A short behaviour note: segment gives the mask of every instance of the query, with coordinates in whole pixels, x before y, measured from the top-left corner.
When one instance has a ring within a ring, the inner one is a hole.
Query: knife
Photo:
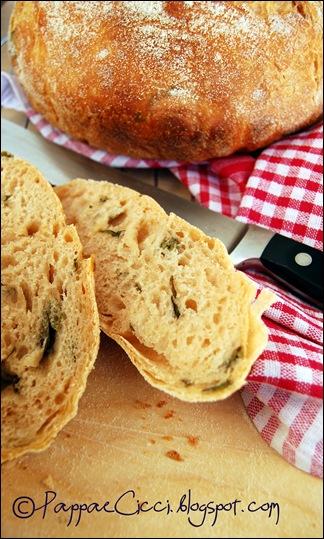
[[[286,288],[315,306],[322,307],[323,289],[323,252],[258,226],[244,224],[219,214],[167,192],[146,184],[136,179],[131,179],[122,171],[107,167],[67,149],[49,142],[37,133],[35,134],[7,120],[2,120],[1,131],[1,150],[6,150],[34,164],[53,185],[60,185],[74,178],[89,178],[97,180],[107,180],[134,189],[155,199],[168,213],[173,212],[204,231],[207,235],[216,237],[223,241],[235,266],[240,269],[252,267],[271,275],[284,284]]]

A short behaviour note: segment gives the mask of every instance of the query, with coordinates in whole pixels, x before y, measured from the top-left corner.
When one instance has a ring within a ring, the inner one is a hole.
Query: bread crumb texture
[[[85,387],[87,376],[93,365],[99,345],[99,323],[94,292],[94,281],[91,259],[84,260],[80,241],[74,226],[67,226],[60,201],[49,184],[33,166],[3,151],[1,158],[2,179],[1,184],[1,330],[1,422],[2,461],[9,460],[30,451],[37,451],[47,447],[58,432],[76,413],[78,401]]]
[[[255,303],[256,287],[243,273],[235,270],[222,242],[209,237],[174,214],[167,215],[154,200],[127,188],[105,182],[78,179],[56,189],[69,222],[75,223],[86,254],[94,256],[97,301],[102,329],[122,346],[141,373],[152,385],[184,400],[193,401],[217,400],[226,397],[242,386],[251,366],[266,345],[267,331],[261,319],[262,312],[273,300],[273,296],[264,292]]]
[[[229,154],[242,149],[254,150],[315,121],[322,113],[322,1],[209,1],[179,2],[167,1],[81,2],[30,1],[16,3],[10,23],[10,40],[13,66],[32,105],[52,123],[73,136],[115,154],[125,154],[140,158],[158,158],[196,161]]]

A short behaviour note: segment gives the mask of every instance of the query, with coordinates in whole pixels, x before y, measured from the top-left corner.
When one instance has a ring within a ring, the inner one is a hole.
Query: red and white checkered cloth
[[[244,222],[258,224],[322,250],[323,228],[323,151],[322,124],[301,133],[286,138],[261,151],[258,156],[246,155],[237,155],[227,158],[211,160],[200,164],[188,164],[169,161],[138,160],[124,156],[113,156],[72,139],[47,123],[43,117],[30,108],[13,77],[2,74],[2,106],[25,111],[28,117],[45,138],[109,166],[118,167],[167,167],[185,184],[197,200],[206,207]],[[264,320],[269,330],[269,342],[267,348],[252,368],[242,395],[248,414],[265,441],[291,463],[312,475],[323,477],[322,453],[323,449],[322,415],[323,325],[323,314],[282,289],[271,278],[249,271],[249,276],[257,283],[259,290],[266,286],[275,291],[278,301],[264,314]]]

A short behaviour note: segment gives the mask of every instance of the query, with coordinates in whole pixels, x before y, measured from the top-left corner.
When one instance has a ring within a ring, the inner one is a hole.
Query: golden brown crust
[[[54,125],[76,138],[115,154],[124,154],[141,158],[158,158],[196,161],[229,154],[243,149],[254,150],[268,144],[284,135],[309,125],[318,119],[322,112],[322,1],[181,2],[32,2],[17,2],[11,21],[11,46],[13,66],[32,106]]]

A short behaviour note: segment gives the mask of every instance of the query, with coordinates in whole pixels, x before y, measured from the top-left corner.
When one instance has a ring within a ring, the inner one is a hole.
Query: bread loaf
[[[5,152],[1,158],[2,181],[1,188],[1,221],[2,241],[1,264],[1,329],[1,461],[10,460],[29,451],[38,451],[47,447],[62,427],[76,414],[79,399],[84,391],[87,378],[96,357],[99,343],[99,321],[94,292],[93,263],[91,259],[83,259],[81,243],[74,226],[67,226],[60,202],[52,188],[33,166]]]
[[[105,182],[88,181],[79,179],[56,188],[68,221],[75,224],[86,254],[95,257],[96,294],[102,330],[122,346],[145,379],[154,386],[181,399],[189,401],[211,401],[225,398],[241,387],[253,363],[265,347],[267,340],[267,330],[261,319],[262,312],[273,300],[271,293],[263,292],[255,302],[256,286],[242,273],[235,270],[222,242],[206,235],[175,215],[168,216],[154,200],[127,188]]]
[[[255,150],[316,121],[322,113],[322,2],[318,1],[158,1],[96,2],[18,1],[13,11],[10,26],[12,64],[32,106],[52,124],[75,138],[112,153],[144,158],[196,161],[227,155],[240,150]]]

